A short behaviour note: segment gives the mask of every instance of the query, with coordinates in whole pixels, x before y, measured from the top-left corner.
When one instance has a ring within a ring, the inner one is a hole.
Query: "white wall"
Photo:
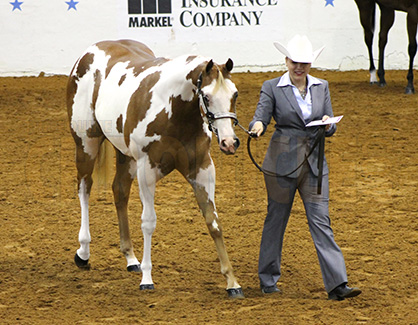
[[[223,63],[230,57],[235,61],[235,71],[262,71],[283,69],[284,57],[271,45],[274,40],[286,43],[296,33],[308,35],[316,49],[326,44],[325,49],[313,66],[317,68],[347,70],[368,69],[368,57],[356,6],[354,0],[333,0],[334,6],[326,5],[326,0],[171,0],[171,14],[128,14],[128,0],[79,0],[74,9],[69,9],[68,0],[21,0],[20,9],[12,10],[14,0],[0,1],[0,76],[21,75],[37,75],[42,71],[48,74],[69,74],[72,66],[80,54],[91,44],[105,39],[131,38],[144,42],[159,56],[172,57],[188,53],[200,54],[214,58],[216,62]],[[386,51],[386,69],[407,69],[408,62],[405,14],[397,12],[395,24],[389,35],[389,41]],[[128,27],[130,19],[154,19],[159,17],[168,27]],[[202,17],[211,17],[216,25],[216,17],[236,17],[236,21],[230,18],[225,20],[226,26],[194,26],[191,21],[195,15],[199,25],[203,22]],[[375,53],[377,58],[377,37],[375,37]],[[240,17],[248,17],[249,22]]]

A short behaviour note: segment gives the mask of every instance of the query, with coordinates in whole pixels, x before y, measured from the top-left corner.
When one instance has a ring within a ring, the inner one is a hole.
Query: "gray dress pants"
[[[314,242],[326,291],[329,292],[339,285],[347,282],[346,268],[343,255],[339,247],[335,242],[330,222],[328,209],[329,197],[329,190],[328,175],[323,175],[322,194],[317,195],[317,178],[306,163],[298,178],[264,176],[268,194],[268,212],[264,224],[260,249],[258,270],[261,287],[274,286],[281,276],[281,258],[284,234],[289,218],[296,190],[298,190],[304,204],[310,232]]]

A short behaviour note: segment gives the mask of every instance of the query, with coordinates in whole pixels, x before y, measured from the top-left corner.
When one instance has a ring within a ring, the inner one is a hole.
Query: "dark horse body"
[[[417,49],[416,35],[417,31],[418,15],[418,0],[355,0],[359,10],[361,24],[364,30],[365,42],[368,48],[370,62],[370,66],[369,70],[371,75],[370,82],[377,83],[376,72],[373,60],[372,49],[373,37],[375,22],[375,16],[376,4],[379,5],[381,13],[379,39],[379,53],[378,74],[380,86],[386,86],[384,67],[384,50],[388,40],[388,33],[394,22],[395,14],[395,10],[402,11],[407,13],[407,27],[409,43],[408,49],[409,59],[409,67],[407,77],[408,83],[405,90],[406,95],[414,93],[413,78],[413,64]]]

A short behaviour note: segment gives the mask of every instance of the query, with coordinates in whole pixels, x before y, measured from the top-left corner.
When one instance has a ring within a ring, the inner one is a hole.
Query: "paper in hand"
[[[335,117],[331,117],[327,119],[327,120],[323,122],[322,120],[318,120],[312,121],[306,125],[306,127],[317,126],[325,125],[329,124],[338,123],[343,117],[343,115]]]

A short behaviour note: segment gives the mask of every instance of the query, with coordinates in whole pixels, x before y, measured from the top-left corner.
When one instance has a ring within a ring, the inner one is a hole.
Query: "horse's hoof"
[[[383,88],[384,86],[385,88],[387,84],[385,83],[379,83],[379,86]]]
[[[379,83],[376,81],[372,81],[371,80],[370,85],[374,86],[372,85],[376,85]]]
[[[76,252],[74,259],[75,263],[80,269],[89,270],[90,270],[90,267],[89,260],[84,260],[79,257],[77,253]]]
[[[142,271],[140,265],[141,264],[136,264],[138,265],[131,265],[127,267],[127,271],[130,272],[135,272],[140,273]]]
[[[405,90],[405,94],[409,94],[407,95],[411,94],[414,94],[415,92],[413,88],[412,89],[410,88],[406,88]]]
[[[140,285],[140,290],[154,290],[154,284],[142,284],[144,285]]]
[[[229,298],[237,299],[241,299],[245,298],[244,294],[243,293],[242,288],[229,288],[231,289],[226,289]]]

